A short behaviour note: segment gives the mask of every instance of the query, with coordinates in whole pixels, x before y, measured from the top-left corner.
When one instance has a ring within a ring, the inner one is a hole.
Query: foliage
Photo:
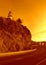
[[[8,52],[17,51],[29,49],[31,44],[31,34],[27,27],[22,25],[22,23],[21,19],[17,19],[16,21],[9,19],[11,18],[6,18],[0,17],[0,52]]]

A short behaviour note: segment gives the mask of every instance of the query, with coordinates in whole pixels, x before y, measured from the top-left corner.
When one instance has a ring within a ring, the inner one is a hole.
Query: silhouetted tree
[[[17,51],[29,49],[31,44],[31,34],[27,27],[21,24],[22,20],[21,22],[21,19],[16,20],[16,21],[6,18],[1,17],[0,20],[0,25],[1,23],[0,28],[0,52],[6,52]]]

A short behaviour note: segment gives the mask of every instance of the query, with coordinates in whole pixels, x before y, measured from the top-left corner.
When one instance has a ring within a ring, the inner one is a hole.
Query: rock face
[[[3,52],[1,53],[6,52],[12,52],[17,51],[26,50],[30,48],[31,42],[31,34],[27,27],[22,25],[22,23],[20,19],[19,19],[15,21],[10,19],[11,18],[6,18],[0,17],[0,52]]]

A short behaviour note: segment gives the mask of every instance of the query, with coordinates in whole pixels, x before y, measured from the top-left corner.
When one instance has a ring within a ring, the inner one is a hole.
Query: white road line
[[[42,60],[38,63],[35,65],[38,65],[44,62],[45,60],[46,62],[46,58]]]
[[[12,52],[4,53],[0,53],[0,57],[8,56],[15,55],[24,54],[29,52],[33,52],[37,50],[38,49],[32,49],[32,50],[20,51],[16,52]]]

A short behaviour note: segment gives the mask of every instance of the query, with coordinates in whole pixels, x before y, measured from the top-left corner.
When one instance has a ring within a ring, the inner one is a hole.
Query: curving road
[[[25,52],[27,53],[23,53],[16,55],[15,54],[10,56],[11,55],[8,56],[0,57],[0,65],[46,65],[45,62],[46,64],[46,47],[38,47],[40,48],[36,48],[38,49],[32,52],[27,52],[29,53]]]

